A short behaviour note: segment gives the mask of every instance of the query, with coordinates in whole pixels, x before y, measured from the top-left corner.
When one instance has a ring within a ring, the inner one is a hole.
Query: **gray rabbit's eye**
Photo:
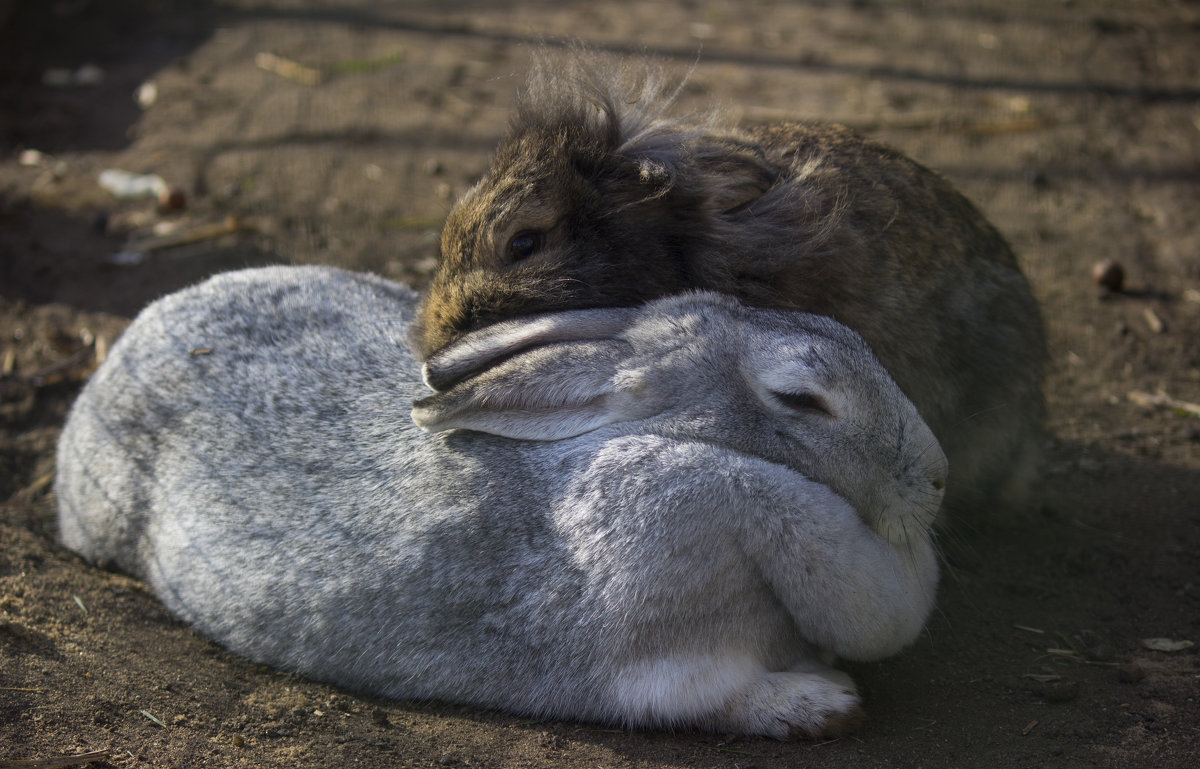
[[[823,399],[813,393],[794,393],[771,391],[772,395],[784,405],[794,410],[800,411],[821,413],[827,416],[833,416],[832,412]]]
[[[528,257],[540,250],[543,244],[543,233],[536,231],[528,230],[517,233],[510,241],[508,250],[511,257],[515,260],[520,260]]]

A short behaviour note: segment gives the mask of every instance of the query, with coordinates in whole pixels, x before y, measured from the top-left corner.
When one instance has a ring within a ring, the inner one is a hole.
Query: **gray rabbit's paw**
[[[837,671],[827,670],[820,672],[789,672],[764,674],[731,699],[724,713],[713,719],[713,730],[768,736],[780,739],[828,739],[842,736],[854,730],[862,719],[861,701],[850,678]]]

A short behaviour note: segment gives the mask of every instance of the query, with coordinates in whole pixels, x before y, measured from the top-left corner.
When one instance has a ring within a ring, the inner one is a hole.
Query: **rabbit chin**
[[[787,672],[770,673],[753,655],[729,653],[725,655],[701,654],[667,656],[630,665],[619,674],[611,692],[618,707],[618,718],[631,727],[670,727],[680,725],[700,725],[719,731],[732,731],[784,738],[797,735],[817,736],[824,733],[840,719],[856,717],[860,701],[851,678],[829,667],[817,659],[808,659]]]

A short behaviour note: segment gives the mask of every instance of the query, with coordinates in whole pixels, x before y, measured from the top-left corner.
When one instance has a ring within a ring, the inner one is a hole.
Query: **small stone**
[[[1055,681],[1046,683],[1042,689],[1042,696],[1049,702],[1057,703],[1072,701],[1078,697],[1080,688],[1078,681]]]
[[[1097,662],[1112,662],[1116,657],[1116,649],[1111,645],[1104,642],[1099,642],[1089,646],[1083,650],[1083,655],[1087,660]]]
[[[140,108],[144,110],[148,109],[156,103],[158,96],[158,90],[156,84],[152,79],[141,84],[134,92],[134,99]]]
[[[64,87],[68,86],[72,83],[73,73],[70,69],[62,68],[52,68],[43,72],[42,79],[42,84],[51,87]]]
[[[183,210],[187,205],[187,198],[186,194],[183,190],[176,187],[165,188],[159,193],[158,200],[158,207],[161,212],[173,212]]]
[[[102,84],[105,78],[105,74],[104,70],[93,64],[88,63],[81,66],[73,73],[72,80],[74,85],[89,86],[94,86]]]
[[[1120,666],[1117,670],[1118,681],[1122,683],[1137,683],[1144,679],[1146,675],[1145,670],[1135,663],[1131,663]]]
[[[1092,269],[1092,279],[1095,284],[1113,292],[1118,292],[1122,291],[1125,274],[1123,268],[1116,260],[1107,259],[1096,263]]]

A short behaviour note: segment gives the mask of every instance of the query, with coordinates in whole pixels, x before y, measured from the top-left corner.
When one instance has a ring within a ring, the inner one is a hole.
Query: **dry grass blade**
[[[265,71],[295,82],[311,86],[319,85],[324,78],[320,71],[291,60],[266,52],[261,52],[255,56],[255,65]]]
[[[1154,394],[1138,391],[1131,391],[1127,396],[1130,401],[1140,406],[1147,407],[1164,407],[1191,415],[1200,417],[1200,404],[1193,403],[1177,399],[1169,396],[1164,392],[1160,391]]]

